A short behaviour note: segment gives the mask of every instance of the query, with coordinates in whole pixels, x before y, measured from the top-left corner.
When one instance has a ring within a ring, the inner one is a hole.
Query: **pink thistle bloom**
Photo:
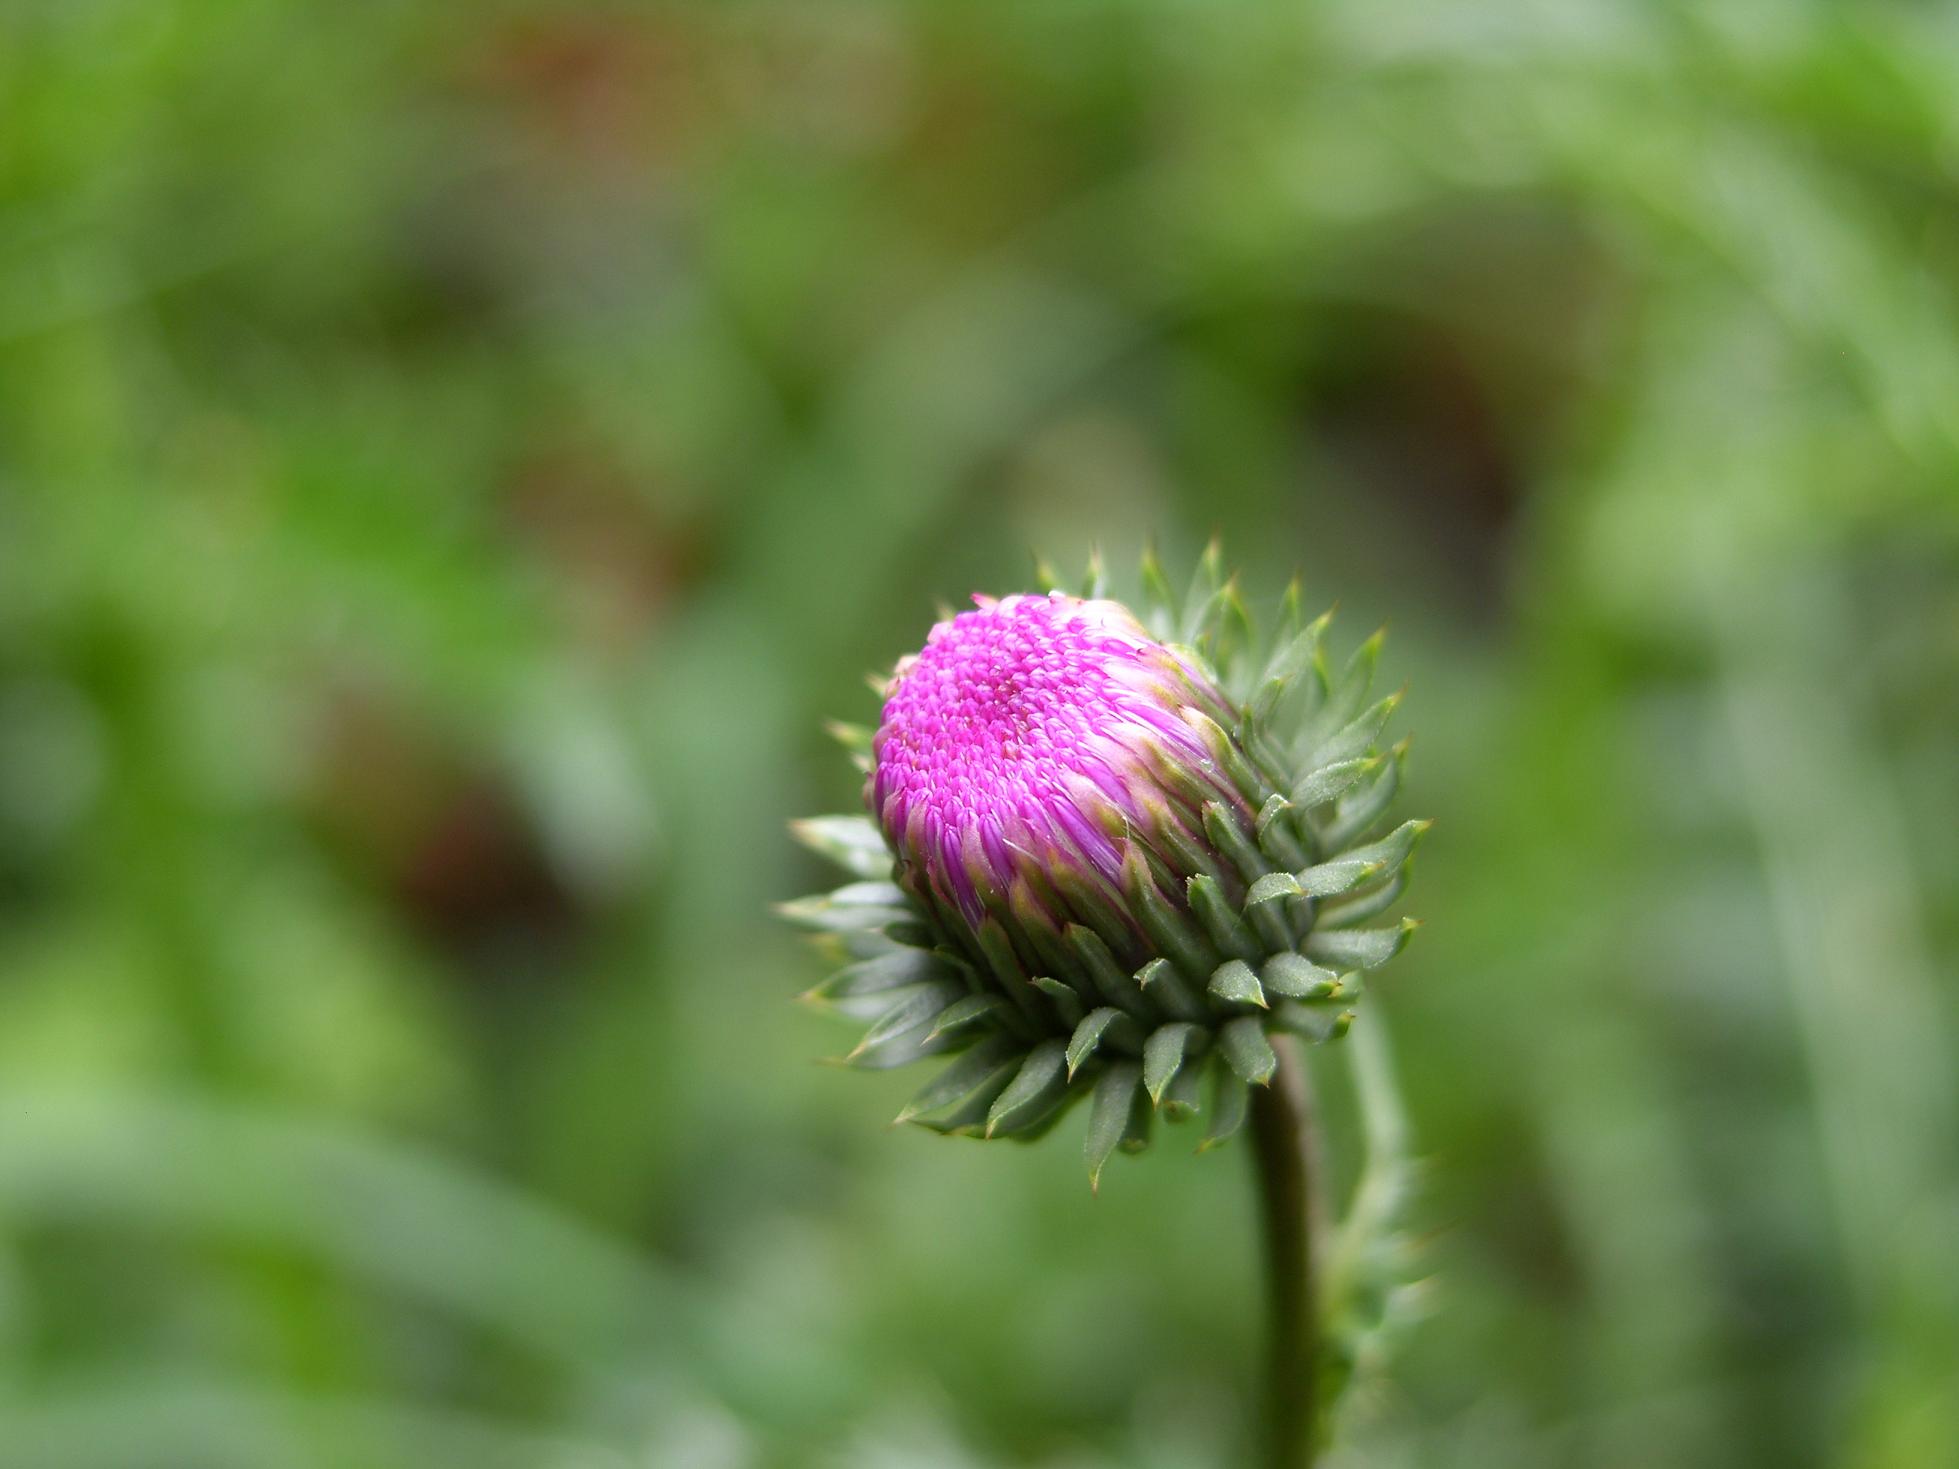
[[[1189,657],[1155,640],[1120,603],[1055,594],[975,599],[978,607],[934,626],[921,652],[898,663],[875,738],[865,800],[899,859],[901,881],[941,914],[973,926],[1002,906],[1017,877],[1036,882],[1063,867],[1088,879],[1118,903],[1122,868],[1132,842],[1179,877],[1190,877],[1176,853],[1204,843],[1200,795],[1244,810],[1243,797],[1218,770],[1204,730],[1232,717],[1226,697]],[[1165,843],[1172,829],[1186,840]]]

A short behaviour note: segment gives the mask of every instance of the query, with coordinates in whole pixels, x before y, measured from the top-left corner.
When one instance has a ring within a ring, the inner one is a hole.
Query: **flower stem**
[[[1292,1045],[1278,1045],[1279,1066],[1269,1085],[1252,1089],[1251,1131],[1266,1251],[1269,1317],[1263,1432],[1265,1469],[1311,1469],[1319,1441],[1319,1339],[1316,1256],[1320,1237],[1316,1188],[1319,1174],[1318,1139],[1311,1090],[1304,1068]]]

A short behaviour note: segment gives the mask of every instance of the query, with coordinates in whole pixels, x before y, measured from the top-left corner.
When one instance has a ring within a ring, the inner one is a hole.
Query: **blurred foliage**
[[[787,1001],[813,970],[764,905],[822,882],[781,822],[856,799],[820,721],[871,715],[861,678],[920,639],[935,600],[1022,584],[1032,546],[1060,560],[1220,532],[1256,587],[1300,568],[1352,638],[1392,617],[1387,667],[1413,684],[1417,804],[1442,818],[1415,892],[1429,926],[1386,995],[1410,1097],[1436,1311],[1347,1422],[1341,1465],[1917,1468],[1959,1462],[1959,310],[1959,25],[1949,7],[1758,0],[1216,5],[1187,0],[747,0],[682,6],[13,0],[0,15],[0,1466],[422,1466],[1232,1465],[1258,1319],[1242,1158],[1159,1150],[1086,1193],[1073,1147],[981,1148],[884,1128],[913,1078],[865,1082],[810,1063],[846,1039]]]

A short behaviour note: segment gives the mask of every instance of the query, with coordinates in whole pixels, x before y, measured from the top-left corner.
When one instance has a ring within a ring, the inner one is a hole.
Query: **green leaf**
[[[1100,936],[1084,926],[1075,924],[1064,930],[1064,940],[1079,958],[1105,1000],[1117,1008],[1136,1013],[1144,1009],[1136,979],[1122,969]]]
[[[1100,600],[1108,595],[1108,581],[1104,561],[1099,548],[1091,551],[1084,578],[1082,596],[1088,600]]]
[[[1174,636],[1177,620],[1178,604],[1165,575],[1155,548],[1152,544],[1143,553],[1139,568],[1146,624],[1158,640],[1168,640]]]
[[[902,891],[887,883],[858,883],[828,894],[819,894],[779,904],[776,911],[790,922],[812,930],[839,932],[880,928],[896,923],[915,920],[916,915]],[[869,902],[861,895],[872,889],[894,895],[890,902]]]
[[[1288,898],[1303,896],[1305,891],[1298,877],[1290,872],[1273,872],[1260,879],[1248,890],[1246,904],[1248,908]]]
[[[1403,696],[1398,693],[1386,697],[1330,736],[1314,750],[1310,758],[1304,762],[1307,768],[1314,769],[1346,761],[1364,755],[1374,744]]]
[[[1271,865],[1241,821],[1219,801],[1212,800],[1204,805],[1202,818],[1204,829],[1212,844],[1230,863],[1244,883],[1249,884],[1272,869]]]
[[[1384,912],[1398,900],[1405,888],[1408,869],[1404,867],[1388,882],[1364,894],[1322,907],[1315,918],[1315,928],[1322,930],[1341,929],[1369,920]]]
[[[1218,1032],[1218,1050],[1232,1070],[1246,1082],[1262,1085],[1269,1081],[1277,1066],[1277,1057],[1266,1037],[1262,1018],[1254,1016],[1246,1016],[1226,1022]]]
[[[940,981],[921,986],[897,1002],[869,1029],[846,1059],[854,1064],[860,1057],[892,1039],[924,1027],[965,993],[956,983]]]
[[[1216,880],[1199,874],[1187,880],[1186,891],[1190,909],[1215,947],[1223,954],[1243,959],[1256,959],[1265,951],[1244,921],[1226,900]]]
[[[1211,1120],[1199,1150],[1206,1151],[1223,1143],[1241,1129],[1249,1109],[1249,1090],[1243,1081],[1225,1061],[1219,1060],[1209,1068],[1212,1075]]]
[[[1046,976],[1037,976],[1030,982],[1051,1000],[1064,1025],[1072,1026],[1082,1019],[1087,1008],[1073,988],[1062,981]]]
[[[1323,836],[1329,850],[1340,850],[1365,833],[1386,812],[1397,792],[1409,744],[1404,738],[1384,760],[1380,770],[1369,784],[1340,801],[1331,820],[1324,829]]]
[[[1335,681],[1332,694],[1319,717],[1319,728],[1330,733],[1348,724],[1360,710],[1372,683],[1375,669],[1386,632],[1384,628],[1374,633],[1350,657],[1340,677]]]
[[[1251,713],[1254,720],[1262,724],[1269,722],[1287,693],[1313,664],[1321,641],[1333,615],[1325,612],[1298,632],[1275,641],[1274,652],[1265,669],[1258,692],[1252,702]],[[1289,604],[1282,616],[1289,619],[1297,619],[1299,608],[1288,591]]]
[[[1295,874],[1300,894],[1317,899],[1341,895],[1356,889],[1380,874],[1386,864],[1353,856],[1345,856],[1303,870]]]
[[[1174,1018],[1201,1019],[1207,1014],[1206,1008],[1182,971],[1170,960],[1159,957],[1146,964],[1137,972],[1136,979],[1144,993],[1157,1001],[1165,1012]]]
[[[1084,1151],[1092,1188],[1097,1188],[1103,1166],[1129,1130],[1131,1116],[1139,1098],[1142,1069],[1138,1062],[1122,1061],[1111,1065],[1098,1080],[1093,1091]]]
[[[1338,969],[1371,969],[1384,964],[1402,949],[1418,924],[1412,919],[1405,919],[1393,929],[1368,929],[1315,932],[1308,936],[1304,949],[1308,957]]]
[[[1100,1007],[1084,1017],[1076,1027],[1068,1045],[1066,1054],[1068,1074],[1071,1080],[1080,1067],[1097,1051],[1104,1039],[1133,1047],[1141,1042],[1143,1035],[1141,1027],[1125,1012],[1114,1007]]]
[[[1260,969],[1260,979],[1265,988],[1275,994],[1296,999],[1320,998],[1332,994],[1337,980],[1335,971],[1316,965],[1297,953],[1284,952],[1271,955]]]
[[[789,825],[793,837],[804,846],[856,876],[867,879],[889,879],[893,864],[893,857],[877,827],[868,818],[860,816],[826,816],[793,821]]]
[[[805,999],[828,1001],[886,992],[937,979],[953,978],[952,966],[930,951],[908,947],[901,947],[840,969],[806,992]]]
[[[1227,1004],[1264,1007],[1267,1003],[1260,982],[1251,967],[1242,960],[1233,959],[1218,967],[1211,976],[1207,988],[1210,995]]]
[[[1381,756],[1361,756],[1340,761],[1314,769],[1298,783],[1293,792],[1293,800],[1300,808],[1311,808],[1335,800],[1378,771],[1387,759]]]
[[[1157,886],[1138,845],[1131,843],[1125,856],[1122,871],[1122,885],[1132,913],[1161,951],[1190,973],[1208,973],[1221,959],[1194,924],[1173,906]]]
[[[928,1040],[954,1034],[996,1020],[1010,1008],[1004,1000],[994,994],[969,994],[950,1005],[934,1019]]]
[[[1262,803],[1256,822],[1256,834],[1259,847],[1278,867],[1289,869],[1304,866],[1310,859],[1293,826],[1294,807],[1283,795],[1275,794]]]
[[[1041,1041],[1030,1051],[1013,1079],[988,1112],[986,1136],[1033,1120],[1066,1086],[1066,1046],[1059,1038]]]
[[[1205,1068],[1200,1065],[1186,1065],[1180,1068],[1168,1085],[1159,1104],[1159,1109],[1173,1123],[1202,1110],[1199,1098]]]
[[[1183,606],[1183,619],[1177,640],[1185,645],[1194,646],[1214,610],[1214,604],[1222,589],[1223,581],[1223,555],[1220,541],[1214,537],[1198,560]]]
[[[894,1121],[898,1123],[910,1122],[926,1114],[938,1111],[973,1094],[997,1077],[1004,1087],[1007,1076],[1019,1068],[1025,1052],[1014,1040],[1005,1036],[994,1036],[983,1040],[948,1063],[910,1100]]]
[[[1322,1044],[1344,1035],[1354,1019],[1354,1011],[1337,1002],[1309,1004],[1287,1000],[1281,1002],[1274,1014],[1274,1024],[1312,1044]]]
[[[1186,1056],[1205,1037],[1199,1027],[1189,1022],[1173,1022],[1159,1028],[1149,1036],[1144,1048],[1143,1082],[1153,1104],[1160,1103],[1163,1093],[1178,1073]]]
[[[1412,820],[1404,823],[1389,835],[1378,841],[1350,850],[1343,854],[1345,860],[1373,862],[1385,869],[1395,868],[1408,859],[1433,824],[1433,820]]]

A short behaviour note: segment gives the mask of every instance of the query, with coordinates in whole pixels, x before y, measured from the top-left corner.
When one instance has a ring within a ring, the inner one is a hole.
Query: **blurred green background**
[[[1409,1095],[1432,1316],[1349,1408],[1340,1466],[1932,1468],[1959,1458],[1959,13],[1923,4],[1093,0],[787,0],[678,6],[11,0],[0,14],[0,1464],[10,1469],[1199,1466],[1235,1466],[1259,1320],[1244,1155],[1163,1145],[1085,1188],[1074,1125],[1041,1147],[976,1146],[882,1126],[921,1078],[821,1067],[851,1034],[790,1001],[819,971],[766,905],[827,881],[782,824],[857,799],[821,721],[874,716],[862,678],[920,641],[936,601],[1026,585],[1032,548],[1073,565],[1098,541],[1119,567],[1152,535],[1185,561],[1211,531],[1268,594],[1296,567],[1351,641],[1384,620],[1416,745],[1409,812],[1439,817],[1410,906],[1428,929],[1379,990]]]

